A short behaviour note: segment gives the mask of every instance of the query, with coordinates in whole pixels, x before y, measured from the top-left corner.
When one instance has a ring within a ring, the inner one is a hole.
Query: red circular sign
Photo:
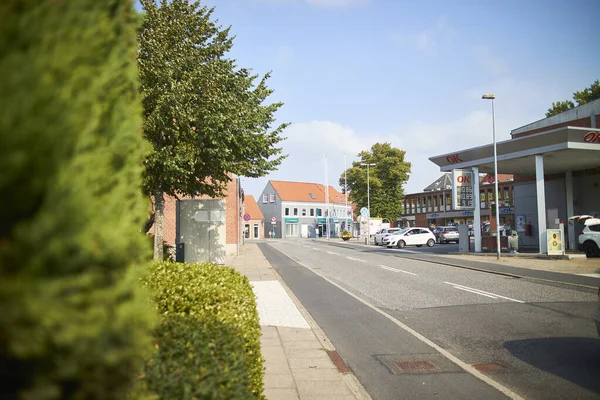
[[[272,217],[271,218],[271,222],[276,222],[276,217],[274,216]]]
[[[249,221],[251,218],[250,214],[246,213],[243,217],[244,221]]]

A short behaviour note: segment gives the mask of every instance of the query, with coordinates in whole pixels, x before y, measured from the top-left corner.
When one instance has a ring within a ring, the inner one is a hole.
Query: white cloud
[[[370,0],[305,0],[309,5],[319,7],[339,7],[337,8],[366,4],[370,2]]]
[[[495,55],[491,49],[488,46],[479,45],[472,47],[472,53],[475,59],[490,73],[495,76],[499,76],[506,75],[509,71],[508,67],[504,59],[500,57]]]
[[[340,8],[349,7],[367,4],[371,2],[371,0],[253,0],[261,3],[265,3],[283,5],[289,5],[306,4],[310,6],[324,8]]]
[[[396,32],[391,35],[392,40],[405,47],[413,48],[421,52],[428,52],[433,53],[440,45],[448,43],[456,38],[458,34],[456,30],[449,24],[444,16],[440,16],[434,26],[421,32],[416,33]]]
[[[483,93],[492,92],[496,94],[496,132],[498,141],[510,139],[510,130],[542,118],[551,97],[551,89],[526,82],[521,82],[510,79],[502,79],[481,87],[474,87],[461,94],[457,99],[464,105],[465,111],[446,121],[434,121],[422,118],[398,124],[384,133],[358,132],[351,127],[334,121],[316,121],[292,124],[284,134],[288,139],[283,143],[284,152],[289,155],[278,170],[266,178],[252,179],[243,179],[243,185],[247,193],[259,196],[269,179],[325,183],[325,167],[324,154],[327,152],[329,184],[338,187],[338,180],[344,170],[344,153],[347,154],[347,166],[357,159],[356,155],[361,151],[368,150],[377,142],[389,142],[393,146],[406,151],[406,160],[412,162],[412,172],[405,189],[406,193],[418,192],[442,175],[438,167],[430,161],[429,157],[492,143],[492,123],[490,102],[480,98]],[[432,109],[442,105],[431,104]]]

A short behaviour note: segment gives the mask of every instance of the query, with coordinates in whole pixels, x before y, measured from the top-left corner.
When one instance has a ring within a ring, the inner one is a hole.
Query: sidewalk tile
[[[300,400],[298,393],[295,389],[279,388],[268,388],[270,389],[265,389],[264,394],[267,400]]]
[[[277,388],[296,389],[296,384],[292,375],[290,374],[279,374],[277,375],[271,374],[265,376],[264,383],[266,389]]]

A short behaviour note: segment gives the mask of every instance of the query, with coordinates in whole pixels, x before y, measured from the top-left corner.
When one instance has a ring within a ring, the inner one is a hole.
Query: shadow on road
[[[595,393],[600,394],[600,338],[589,338],[565,337],[563,338],[545,338],[510,341],[505,343],[505,348],[510,351],[512,355],[540,370],[547,372],[571,382]]]

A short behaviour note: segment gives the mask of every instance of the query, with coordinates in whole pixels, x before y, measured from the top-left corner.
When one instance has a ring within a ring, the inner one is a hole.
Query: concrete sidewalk
[[[261,343],[263,355],[265,359],[265,395],[268,400],[308,399],[355,400],[367,400],[371,398],[339,356],[335,349],[307,312],[271,266],[255,242],[247,242],[240,249],[240,255],[227,259],[225,264],[234,268],[246,276],[251,282],[256,295],[262,331]]]

